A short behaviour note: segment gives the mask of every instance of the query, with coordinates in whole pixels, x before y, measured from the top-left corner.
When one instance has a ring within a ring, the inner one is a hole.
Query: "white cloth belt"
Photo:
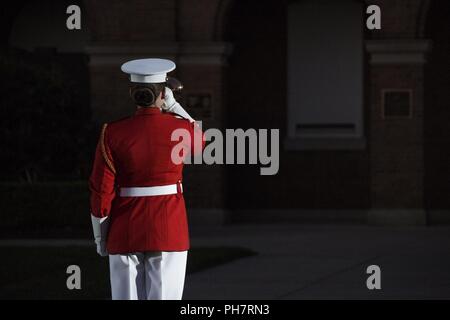
[[[178,183],[180,186],[180,191],[183,191],[181,182],[174,184],[161,186],[143,187],[126,187],[120,188],[120,197],[137,197],[152,196],[169,195],[178,193]]]

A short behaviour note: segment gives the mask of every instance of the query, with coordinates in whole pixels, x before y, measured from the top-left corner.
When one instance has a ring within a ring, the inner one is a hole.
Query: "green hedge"
[[[0,215],[1,221],[0,225],[1,237],[6,238],[17,236],[42,237],[78,235],[76,236],[90,236],[90,224],[89,193],[87,181],[77,181],[75,182],[53,182],[29,184],[17,183],[0,183]]]

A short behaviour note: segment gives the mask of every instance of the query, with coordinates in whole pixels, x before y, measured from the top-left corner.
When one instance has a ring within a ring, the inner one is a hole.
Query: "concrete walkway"
[[[411,299],[450,299],[450,227],[410,227],[406,228],[355,226],[246,225],[207,229],[198,229],[192,231],[192,246],[239,246],[249,248],[260,253],[256,256],[243,259],[187,276],[184,298],[189,299]],[[367,277],[366,268],[374,264],[381,268],[381,290],[368,290],[366,284]]]

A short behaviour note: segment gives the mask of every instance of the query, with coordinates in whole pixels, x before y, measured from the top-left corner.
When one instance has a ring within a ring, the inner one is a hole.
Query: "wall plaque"
[[[412,118],[412,90],[408,89],[383,89],[382,92],[382,116],[384,119],[399,118]]]
[[[212,99],[211,94],[207,93],[191,93],[193,94],[188,94],[185,98],[186,107],[188,111],[194,119],[200,119],[202,120],[207,119],[211,119],[213,115],[212,108]]]

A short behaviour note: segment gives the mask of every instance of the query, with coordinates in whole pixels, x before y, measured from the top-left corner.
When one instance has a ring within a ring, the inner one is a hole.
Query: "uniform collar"
[[[136,110],[135,115],[139,115],[154,114],[161,114],[161,109],[157,107],[144,107]]]

